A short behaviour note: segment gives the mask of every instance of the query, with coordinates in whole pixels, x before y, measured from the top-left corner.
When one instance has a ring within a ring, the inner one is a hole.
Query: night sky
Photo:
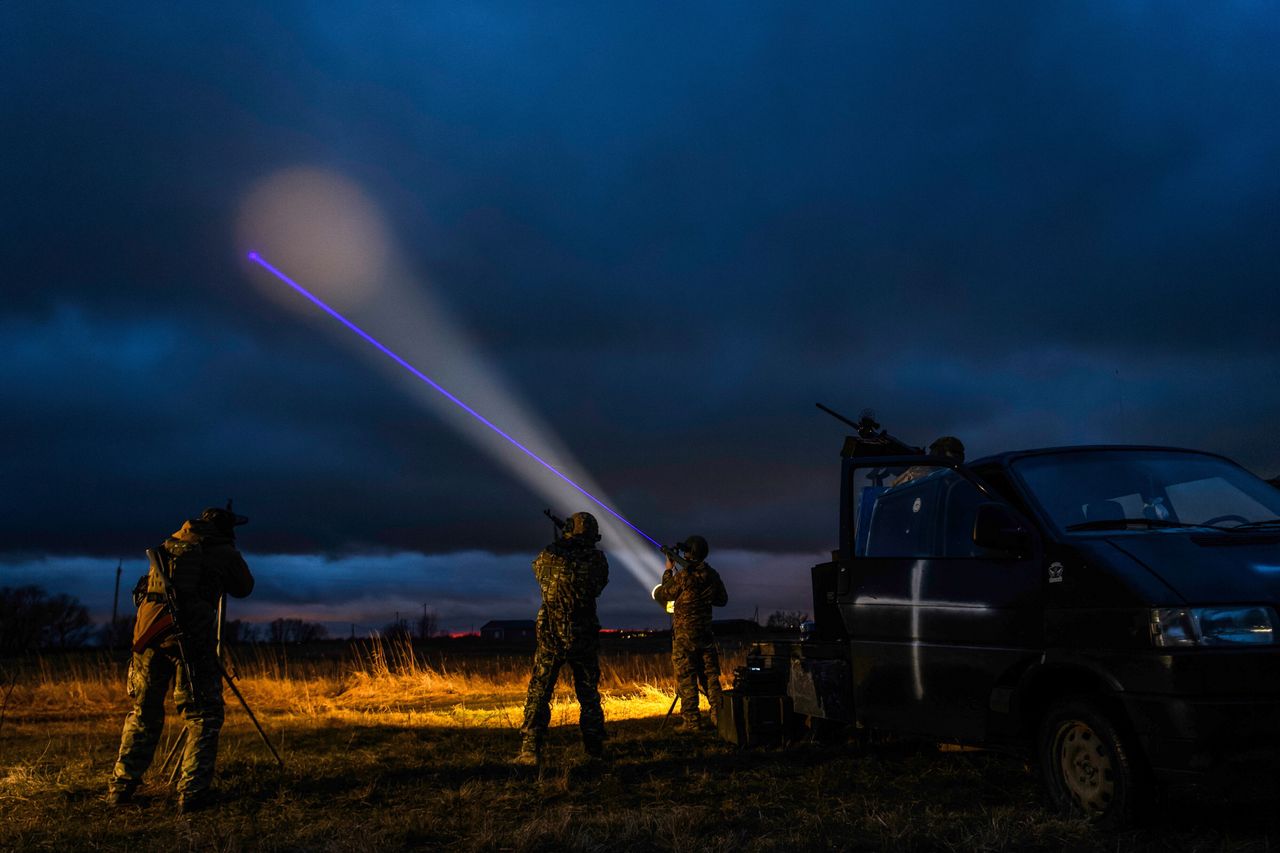
[[[0,4],[0,436],[0,585],[32,582],[78,596],[105,619],[118,558],[128,585],[146,567],[142,553],[203,507],[231,497],[252,520],[239,537],[260,589],[232,613],[255,621],[289,614],[367,630],[429,605],[452,630],[534,614],[538,593],[528,563],[550,536],[542,511],[592,508],[443,408],[441,399],[245,259],[257,250],[559,467],[587,477],[619,512],[661,541],[703,533],[731,592],[726,618],[809,607],[808,568],[835,545],[841,425],[813,408],[816,400],[853,415],[872,406],[893,433],[920,445],[943,433],[961,436],[973,456],[1023,447],[1100,442],[1176,444],[1225,453],[1265,477],[1280,474],[1280,350],[1280,15],[1270,3],[724,4],[710,6],[491,4],[67,4],[23,1]],[[664,619],[637,570],[612,555],[613,581],[599,603],[606,626],[660,625]]]

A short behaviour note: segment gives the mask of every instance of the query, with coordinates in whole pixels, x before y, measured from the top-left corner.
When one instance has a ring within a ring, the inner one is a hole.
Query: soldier
[[[963,444],[958,438],[951,436],[942,436],[935,440],[929,447],[929,455],[939,457],[951,459],[958,463],[963,463],[965,459],[965,449]],[[912,466],[897,477],[890,486],[904,485],[932,473],[938,469],[926,466]]]
[[[118,757],[109,786],[108,801],[116,805],[129,802],[151,763],[164,726],[164,702],[172,681],[176,708],[186,721],[187,737],[178,786],[180,812],[192,812],[209,804],[219,734],[224,718],[221,669],[215,650],[218,603],[224,592],[240,599],[250,594],[255,581],[236,547],[234,528],[248,520],[228,509],[208,508],[198,518],[189,520],[160,546],[184,632],[180,651],[166,601],[165,586],[155,563],[134,592],[139,611],[135,625],[133,651],[128,674],[128,691],[135,704],[124,724]]]
[[[662,583],[652,591],[654,599],[660,603],[673,602],[673,662],[681,705],[682,729],[690,731],[700,726],[698,687],[700,681],[704,681],[713,724],[718,714],[721,700],[720,669],[718,654],[711,628],[712,608],[727,605],[727,593],[719,574],[704,561],[709,552],[706,540],[700,536],[691,536],[679,546],[690,563],[682,571],[675,571],[673,561],[668,557]]]
[[[547,546],[533,562],[533,570],[542,592],[542,605],[538,612],[536,627],[537,644],[522,725],[522,746],[515,762],[522,764],[539,763],[543,739],[550,720],[550,701],[562,664],[570,665],[580,712],[579,723],[586,753],[593,758],[603,758],[604,720],[599,693],[598,635],[599,629],[595,601],[608,583],[608,564],[605,555],[595,547],[600,538],[596,519],[587,512],[577,512],[565,522],[560,539]]]

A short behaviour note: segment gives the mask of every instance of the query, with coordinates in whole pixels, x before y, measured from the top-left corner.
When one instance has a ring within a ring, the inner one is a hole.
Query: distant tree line
[[[131,641],[135,616],[118,617],[114,624],[95,625],[90,618],[87,608],[74,597],[66,594],[51,595],[38,585],[0,588],[0,655],[15,655],[38,650],[78,648],[88,645],[123,647]],[[292,618],[280,618],[264,625],[257,625],[239,620],[228,620],[223,629],[223,642],[227,644],[266,642],[277,644],[301,644],[324,639],[329,635],[324,624]]]
[[[770,629],[799,629],[804,621],[809,621],[809,615],[800,611],[783,611],[779,610],[769,615],[765,626]]]
[[[310,642],[327,638],[328,631],[323,624],[294,618],[278,618],[265,626],[266,639],[270,642],[276,644],[297,644]]]
[[[389,640],[404,640],[411,641],[415,639],[422,640],[428,639],[438,634],[438,614],[433,610],[428,609],[424,606],[422,614],[411,621],[407,619],[399,618],[398,613],[396,620],[384,626],[381,633],[383,638]]]
[[[83,645],[91,638],[94,629],[87,610],[78,600],[65,594],[50,595],[38,585],[15,587],[0,587],[0,653],[13,654],[37,649],[72,648]]]

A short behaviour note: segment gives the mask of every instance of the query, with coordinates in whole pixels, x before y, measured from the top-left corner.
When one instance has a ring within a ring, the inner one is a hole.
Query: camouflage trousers
[[[673,661],[682,718],[690,722],[696,722],[699,716],[699,685],[701,684],[707,696],[713,721],[719,711],[722,692],[720,681],[720,666],[717,648],[712,635],[687,633],[677,630],[673,637]]]
[[[567,664],[572,673],[576,696],[580,707],[579,724],[584,744],[589,748],[598,747],[605,739],[604,718],[598,686],[600,675],[598,659],[598,646],[594,643],[571,649],[556,648],[540,642],[534,658],[524,711],[522,732],[526,749],[537,746],[551,721],[550,702],[561,668]]]
[[[194,672],[194,697],[191,691],[186,670],[176,649],[152,647],[133,655],[128,673],[128,693],[135,703],[125,721],[111,785],[113,791],[137,786],[152,762],[164,728],[165,700],[172,683],[177,710],[184,718],[188,735],[182,758],[178,792],[186,796],[209,789],[214,773],[218,739],[224,716],[221,676],[213,648],[192,648],[191,668]]]

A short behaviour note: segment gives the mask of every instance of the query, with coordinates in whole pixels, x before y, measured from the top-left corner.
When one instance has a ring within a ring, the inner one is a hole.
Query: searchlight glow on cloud
[[[486,364],[466,337],[440,306],[430,304],[421,287],[406,286],[407,276],[395,270],[391,241],[375,205],[352,183],[334,173],[297,168],[278,174],[260,184],[250,196],[241,221],[241,241],[265,248],[261,234],[270,250],[246,252],[247,259],[326,314],[366,345],[359,348],[410,380],[405,388],[537,494],[564,513],[585,507],[597,515],[609,554],[648,591],[661,574],[660,543],[614,509],[608,497],[560,443]],[[326,300],[296,279],[312,272]],[[333,306],[336,300],[360,313],[360,324]],[[445,387],[438,365],[455,389],[467,388],[467,402]],[[414,364],[432,364],[433,379]],[[379,328],[378,338],[368,332],[365,326]],[[299,267],[287,272],[276,263]]]

